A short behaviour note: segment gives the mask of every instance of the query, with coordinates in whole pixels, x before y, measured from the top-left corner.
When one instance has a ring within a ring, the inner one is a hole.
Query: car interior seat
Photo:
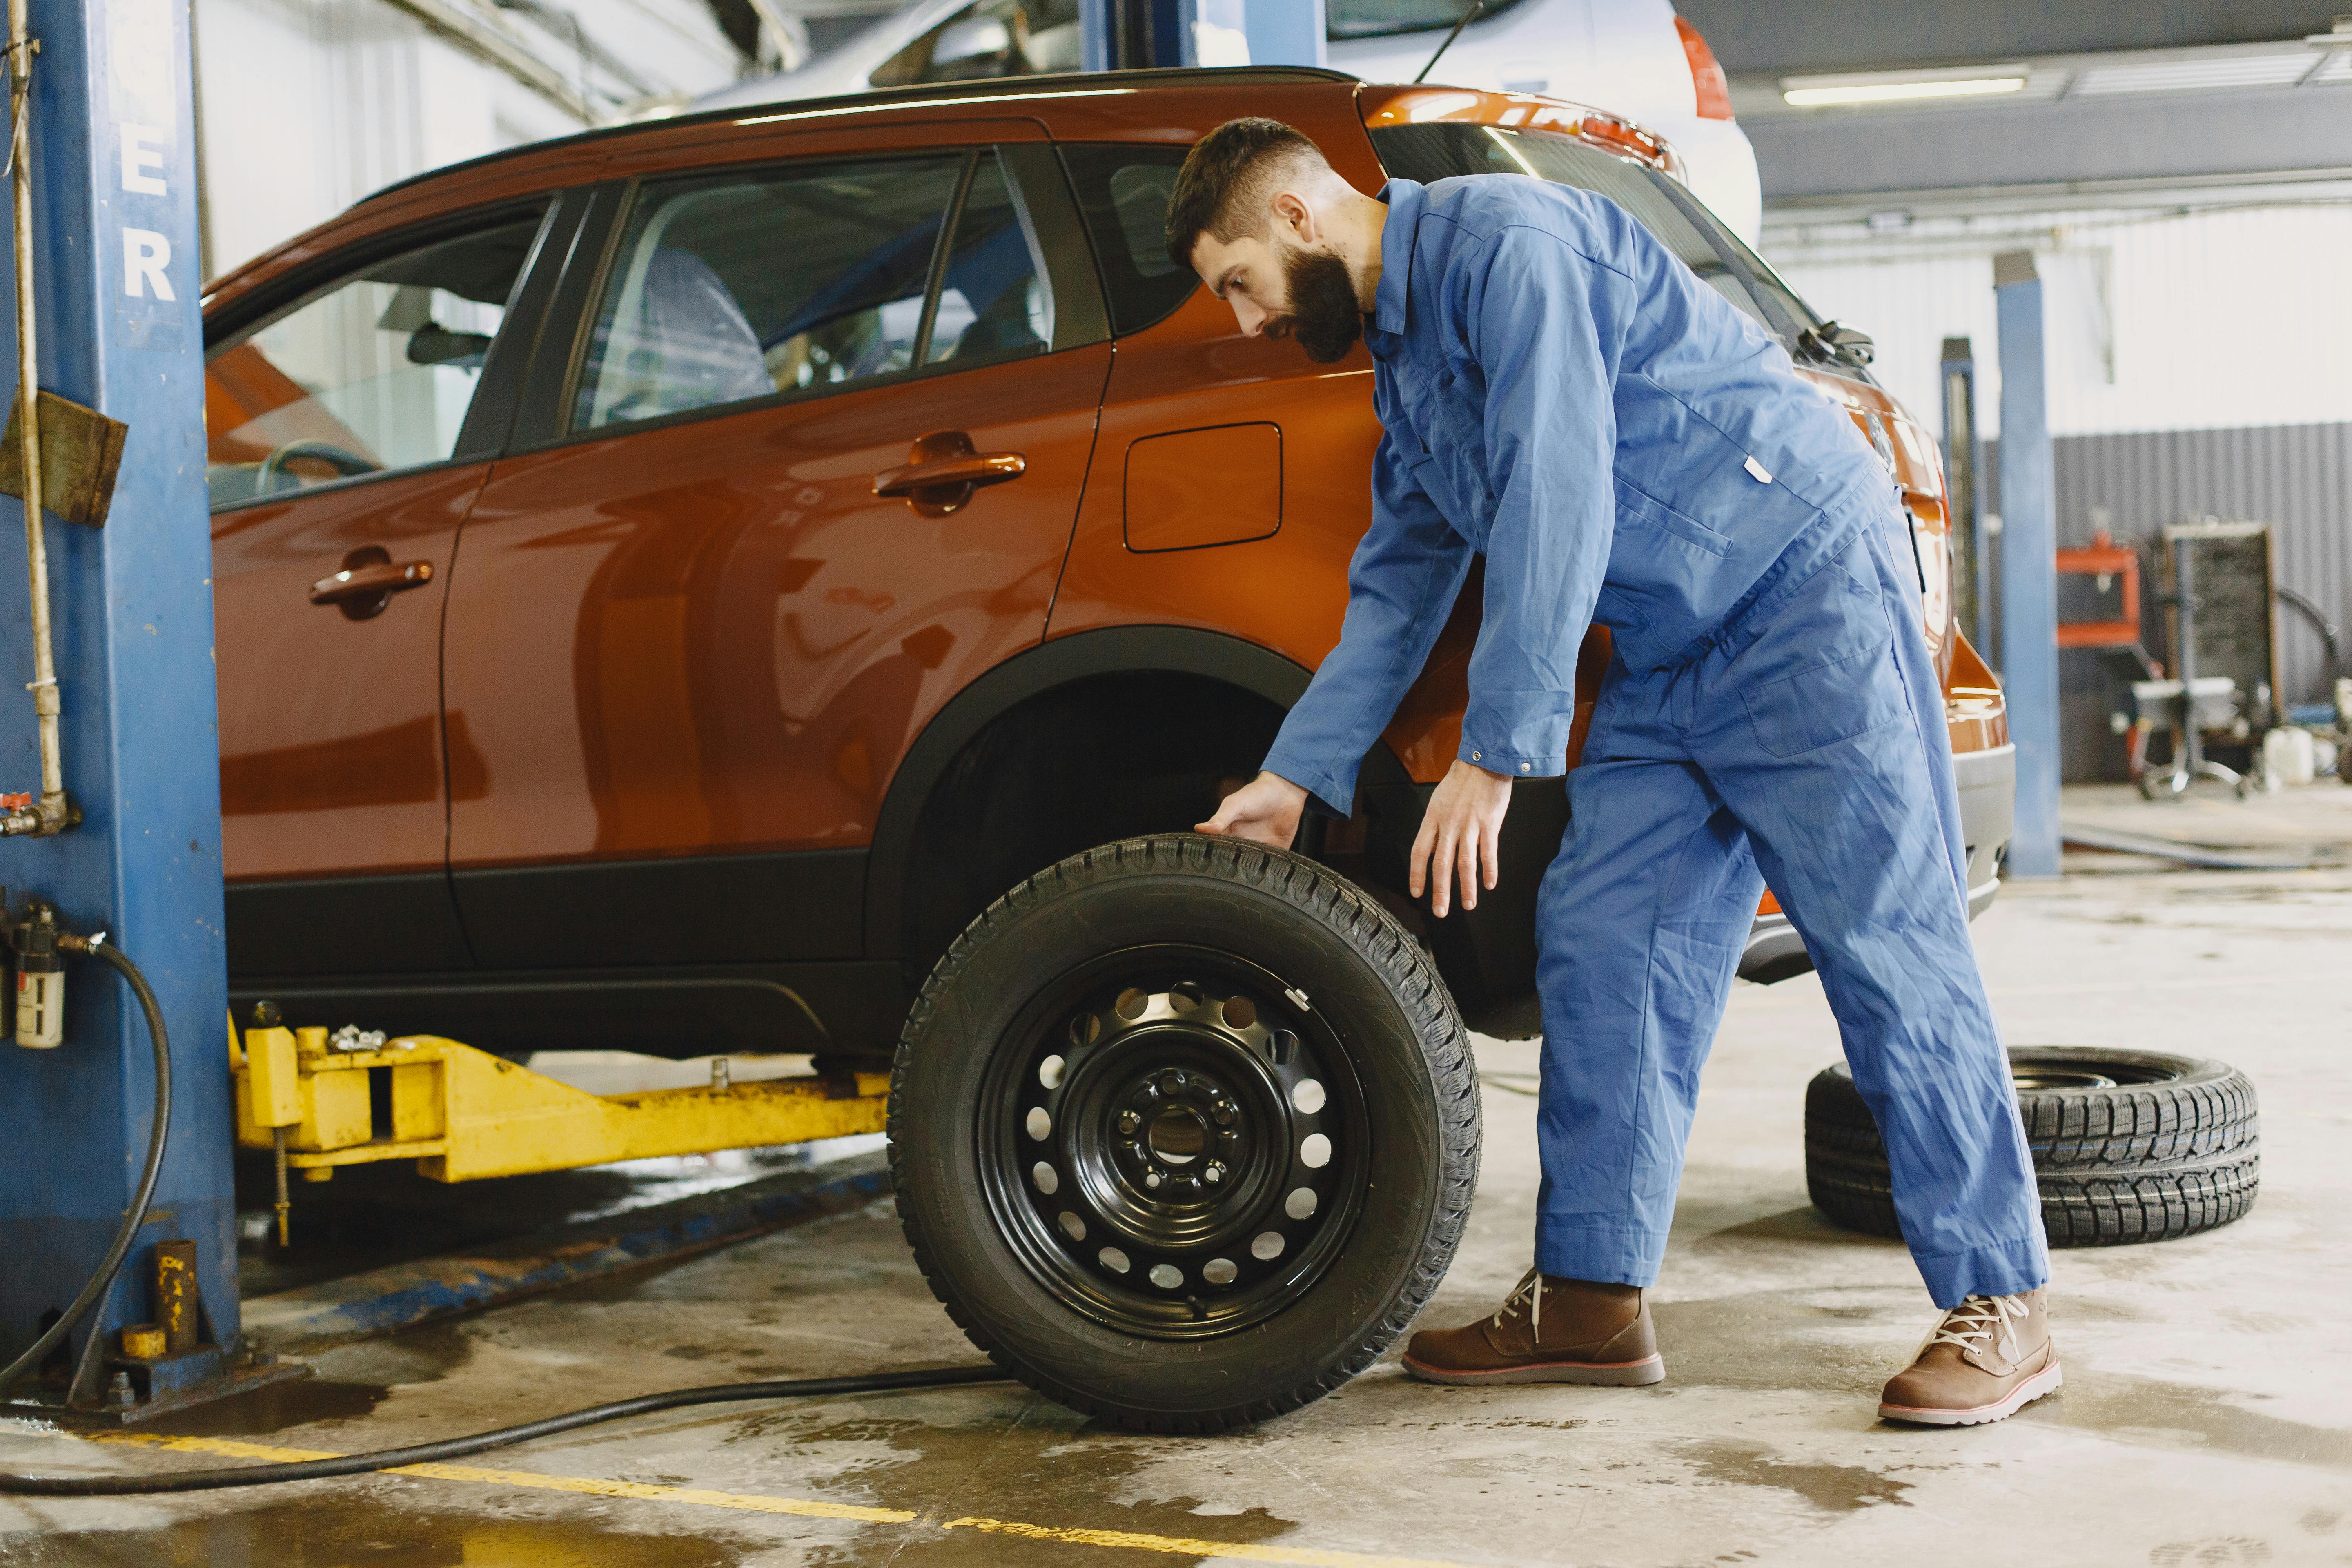
[[[597,421],[646,418],[698,407],[766,395],[775,391],[757,336],[731,290],[709,264],[689,250],[664,246],[650,257],[629,323],[613,328],[596,392]]]

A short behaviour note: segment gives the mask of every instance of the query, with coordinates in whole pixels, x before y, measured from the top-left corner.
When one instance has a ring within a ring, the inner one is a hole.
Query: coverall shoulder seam
[[[1635,282],[1633,274],[1571,239],[1540,225],[1517,218],[1484,232],[1449,213],[1424,213],[1423,221],[1433,219],[1451,223],[1475,244],[1491,253],[1497,253],[1499,240],[1515,232],[1533,234],[1550,240],[1583,262],[1630,284]]]

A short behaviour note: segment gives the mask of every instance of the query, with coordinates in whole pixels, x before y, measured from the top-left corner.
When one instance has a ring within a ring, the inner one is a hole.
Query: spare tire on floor
[[[2053,1247],[2107,1246],[2170,1239],[2213,1228],[2242,1217],[2254,1203],[2259,1184],[2258,1113],[2254,1086],[2243,1073],[2219,1061],[2142,1051],[2034,1047],[2011,1048],[2011,1070],[2037,1177],[2049,1243]],[[1815,1075],[1806,1093],[1805,1136],[1808,1189],[1814,1205],[1834,1224],[1868,1234],[1900,1238],[1886,1158],[1874,1119],[1843,1061]]]
[[[1408,1324],[1442,1279],[1461,1237],[1475,1184],[1480,1100],[1465,1028],[1426,953],[1376,900],[1314,860],[1229,839],[1175,835],[1129,840],[1075,856],[1022,883],[976,919],[937,965],[910,1014],[894,1067],[889,1114],[891,1163],[902,1224],[927,1281],[972,1342],[1006,1370],[1057,1402],[1118,1425],[1152,1432],[1206,1433],[1276,1415],[1325,1394],[1370,1364]]]

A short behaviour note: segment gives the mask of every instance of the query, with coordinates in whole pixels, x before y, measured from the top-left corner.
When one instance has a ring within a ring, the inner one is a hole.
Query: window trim
[[[208,516],[219,517],[255,507],[490,460],[499,455],[505,434],[491,435],[497,401],[509,405],[503,418],[511,423],[513,400],[530,354],[524,338],[535,348],[552,286],[551,239],[577,221],[577,187],[565,187],[477,208],[369,237],[297,268],[205,320],[205,359],[207,371],[213,359],[354,280],[354,274],[383,260],[520,221],[537,209],[541,218],[510,293],[509,302],[448,456],[433,461],[357,474],[208,507]]]
[[[912,371],[929,367],[929,353],[944,288],[946,268],[982,156],[982,150],[967,151],[926,271],[923,300],[908,368]]]

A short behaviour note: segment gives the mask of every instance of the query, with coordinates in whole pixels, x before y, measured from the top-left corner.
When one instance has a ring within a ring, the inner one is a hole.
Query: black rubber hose
[[[2323,640],[2326,649],[2330,683],[2343,670],[2340,629],[2319,605],[2299,592],[2282,584],[2276,587],[2277,597],[2307,618]],[[2324,700],[2332,700],[2332,685],[2324,693]]]
[[[160,1005],[144,975],[126,954],[100,939],[66,938],[60,944],[69,951],[98,957],[118,971],[134,992],[143,1009],[153,1051],[155,1077],[153,1115],[144,1167],[131,1204],[104,1258],[85,1287],[56,1322],[0,1373],[0,1394],[37,1365],[111,1287],[140,1228],[143,1226],[161,1172],[166,1148],[172,1100],[172,1078],[168,1036]]]
[[[771,1399],[915,1389],[1008,1381],[1008,1374],[993,1365],[969,1366],[814,1379],[744,1383],[677,1390],[613,1402],[480,1434],[398,1448],[317,1459],[141,1475],[85,1477],[35,1477],[0,1473],[0,1495],[47,1497],[95,1497],[177,1493],[333,1478],[457,1458],[603,1422],[686,1406]]]

